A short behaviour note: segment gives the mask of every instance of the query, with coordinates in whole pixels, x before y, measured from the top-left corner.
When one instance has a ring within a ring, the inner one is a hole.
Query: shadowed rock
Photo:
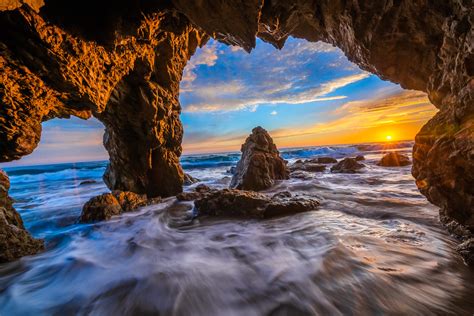
[[[304,212],[316,209],[319,205],[318,201],[314,199],[298,197],[292,197],[289,192],[282,193],[269,197],[263,194],[251,191],[238,190],[234,189],[226,189],[222,190],[212,190],[206,193],[194,202],[197,211],[199,215],[235,217],[268,218]]]
[[[261,127],[255,127],[241,148],[242,156],[237,165],[230,186],[237,189],[260,191],[269,188],[274,184],[274,180],[281,180],[289,178],[289,171],[286,165],[286,161],[281,158],[276,146],[267,131]]]
[[[8,193],[10,186],[10,182],[6,173],[0,170],[0,263],[12,261],[24,256],[36,254],[44,249],[44,245],[43,240],[34,239],[25,228],[20,215],[13,207],[13,200],[9,197]]]
[[[357,155],[355,158],[356,161],[364,161],[365,159],[366,158],[362,155]]]
[[[387,167],[393,167],[406,166],[411,164],[411,162],[408,156],[406,155],[401,154],[397,152],[392,152],[385,154],[382,158],[377,164],[377,165]]]
[[[107,193],[91,198],[84,206],[81,214],[80,221],[84,223],[108,220],[113,216],[132,211],[140,207],[160,202],[160,198],[149,199],[144,195],[139,195],[132,192],[115,191],[111,193]]]
[[[336,173],[355,173],[362,168],[366,166],[356,161],[358,160],[354,159],[356,158],[345,158],[339,162],[331,168],[331,172]]]

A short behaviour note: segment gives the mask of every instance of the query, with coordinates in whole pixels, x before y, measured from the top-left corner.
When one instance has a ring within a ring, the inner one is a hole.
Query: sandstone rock
[[[36,254],[44,249],[44,244],[43,240],[35,239],[31,236],[25,228],[20,215],[13,207],[13,200],[9,197],[8,193],[10,186],[9,178],[4,171],[0,170],[0,263],[12,261],[24,256]]]
[[[225,189],[211,191],[195,201],[194,203],[199,215],[234,217],[269,218],[314,210],[319,206],[319,202],[315,199],[296,197],[292,197],[289,192],[278,193],[271,198],[263,194],[251,191],[247,191],[232,189]]]
[[[406,166],[411,164],[409,157],[406,155],[401,154],[397,152],[392,152],[385,154],[377,164],[377,165],[387,167],[395,167]]]
[[[186,173],[184,173],[184,185],[187,186],[191,185],[195,183],[200,182],[200,180],[191,176],[190,174]]]
[[[91,198],[83,207],[80,219],[80,222],[84,223],[108,220],[113,216],[117,215],[137,209],[139,207],[157,203],[161,200],[156,198],[148,200],[145,195],[139,195],[132,192],[114,191],[111,193],[107,193]]]
[[[80,219],[81,222],[84,223],[100,221],[108,220],[113,216],[118,215],[122,213],[122,209],[120,204],[116,198],[112,193],[106,193],[92,198],[83,206],[83,208]]]
[[[233,188],[258,191],[269,188],[274,184],[274,180],[281,180],[289,178],[289,172],[286,166],[286,161],[281,158],[275,144],[266,130],[260,127],[257,127],[252,130],[252,134],[248,137],[242,147],[242,156],[236,167],[236,171],[232,179],[230,186]]]
[[[352,158],[345,158],[339,162],[331,168],[331,172],[336,173],[354,173],[358,172],[358,170],[365,167],[363,164],[357,162],[356,159]]]

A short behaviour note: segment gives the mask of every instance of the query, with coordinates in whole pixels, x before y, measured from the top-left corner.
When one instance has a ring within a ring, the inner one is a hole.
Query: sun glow
[[[386,138],[387,141],[391,141],[392,140],[392,136],[391,135],[387,135]]]

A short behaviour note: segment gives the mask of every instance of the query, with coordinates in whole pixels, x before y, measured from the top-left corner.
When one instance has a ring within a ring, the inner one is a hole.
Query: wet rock
[[[269,188],[273,185],[275,180],[289,179],[289,171],[286,165],[286,161],[281,158],[276,146],[267,131],[261,127],[257,127],[252,130],[252,134],[248,137],[242,147],[242,156],[236,167],[236,171],[233,177],[230,185],[232,188],[259,191]]]
[[[474,238],[471,238],[466,240],[459,245],[458,245],[456,249],[461,255],[465,261],[468,265],[474,265]]]
[[[12,261],[24,256],[35,254],[45,249],[43,240],[33,238],[25,228],[20,215],[13,207],[13,199],[8,194],[10,187],[10,182],[8,176],[4,171],[0,170],[0,263]]]
[[[187,186],[191,185],[195,183],[200,182],[200,180],[196,178],[195,178],[189,174],[188,173],[184,173],[184,185]]]
[[[230,167],[227,171],[227,173],[234,175],[236,172],[236,166],[234,166]]]
[[[364,161],[365,159],[366,158],[362,155],[357,155],[355,158],[356,161]]]
[[[121,214],[125,212],[129,212],[143,206],[159,203],[160,199],[159,198],[147,199],[145,195],[141,195],[131,192],[115,191],[111,193],[107,193],[91,198],[83,207],[80,219],[80,222],[85,223],[108,220],[113,216]]]
[[[353,158],[345,158],[339,162],[331,168],[331,172],[336,173],[354,173],[359,172],[357,171],[364,167],[366,166],[358,162]]]
[[[81,186],[93,184],[97,183],[97,181],[93,180],[85,180],[81,182],[80,182],[79,186]]]
[[[116,198],[112,193],[106,193],[101,195],[91,198],[83,207],[80,219],[81,222],[84,223],[100,221],[108,220],[113,216],[118,215],[122,213],[122,209],[120,204]]]
[[[120,206],[121,206],[122,212],[128,212],[133,210],[139,207],[148,205],[149,201],[146,196],[147,195],[140,195],[132,192],[116,191],[112,192],[112,193],[117,200]],[[159,198],[154,198],[154,203],[155,203],[161,199]]]
[[[293,214],[313,210],[319,206],[319,202],[315,199],[298,197],[292,197],[290,192],[286,192],[280,193],[275,195],[271,198],[263,194],[251,191],[238,190],[234,189],[224,189],[211,191],[195,201],[195,207],[199,215],[234,217],[267,218]]]
[[[337,163],[337,159],[330,157],[316,157],[318,158],[311,159],[310,162],[322,164],[326,164]]]
[[[397,152],[392,152],[385,154],[382,158],[377,164],[377,165],[387,167],[393,167],[406,166],[411,164],[411,162],[408,156]]]
[[[177,200],[180,201],[192,201],[202,197],[211,191],[211,188],[204,184],[198,184],[194,189],[194,191],[188,192],[182,192],[176,196]]]

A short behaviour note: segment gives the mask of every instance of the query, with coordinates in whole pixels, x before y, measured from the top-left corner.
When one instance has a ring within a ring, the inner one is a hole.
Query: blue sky
[[[398,85],[384,81],[360,69],[349,61],[339,49],[321,42],[316,43],[290,38],[282,50],[277,50],[272,46],[258,39],[256,49],[249,54],[237,47],[228,46],[212,40],[195,54],[186,67],[181,84],[180,100],[183,108],[182,119],[185,133],[183,146],[185,153],[236,151],[252,128],[260,124],[269,131],[278,146],[283,147],[380,141],[390,134],[395,140],[413,138],[417,130],[436,112],[423,93],[401,89]],[[97,160],[108,159],[102,145],[103,127],[96,119],[85,121],[74,118],[69,120],[57,119],[43,123],[43,135],[38,149],[31,155],[8,165],[53,163],[59,162]]]

